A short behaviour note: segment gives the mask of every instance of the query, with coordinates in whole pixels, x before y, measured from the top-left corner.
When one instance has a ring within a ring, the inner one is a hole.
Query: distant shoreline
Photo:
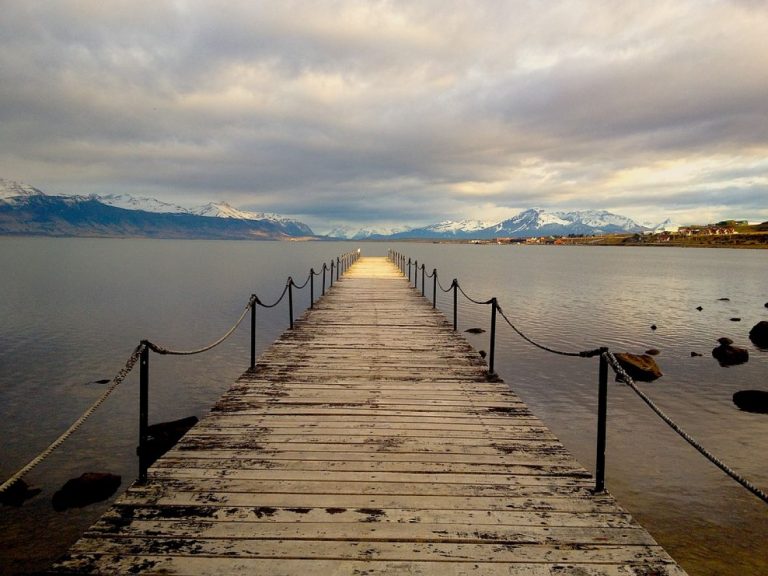
[[[516,246],[539,246],[543,245],[560,246],[595,246],[628,247],[656,247],[709,248],[754,249],[768,249],[768,232],[748,234],[736,234],[728,236],[719,236],[683,237],[662,241],[654,240],[645,236],[629,234],[619,234],[594,237],[580,237],[572,238],[568,237],[535,239],[529,238],[501,238],[486,240],[455,239],[429,239],[423,238],[387,240],[359,240],[363,242],[372,241],[407,242],[442,244],[505,245]]]
[[[395,243],[446,244],[525,246],[589,246],[632,247],[660,247],[755,249],[768,249],[768,232],[722,236],[682,237],[660,242],[641,235],[619,234],[596,237],[522,238],[470,239],[420,238],[404,238],[390,239],[384,238],[358,239],[331,238],[322,236],[306,237],[262,238],[227,238],[183,236],[174,236],[164,237],[156,236],[95,234],[87,235],[0,233],[0,238],[52,238],[122,239],[131,240],[143,239],[156,240],[232,240],[240,242],[258,241],[275,242],[326,242]]]

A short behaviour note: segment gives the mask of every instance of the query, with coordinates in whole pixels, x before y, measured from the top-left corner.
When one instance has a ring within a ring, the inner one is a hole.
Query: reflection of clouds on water
[[[437,269],[444,287],[456,276],[469,295],[483,300],[496,295],[506,314],[529,336],[555,348],[578,351],[606,344],[616,351],[640,352],[656,347],[663,378],[642,388],[702,443],[759,485],[768,486],[768,467],[761,457],[768,418],[739,411],[730,401],[736,389],[764,387],[768,352],[755,350],[746,333],[765,313],[764,253],[724,250],[527,247],[427,244],[234,242],[54,239],[4,239],[0,245],[0,269],[18,271],[0,279],[3,311],[0,341],[10,344],[0,349],[0,432],[4,445],[1,469],[5,476],[62,431],[102,389],[89,381],[113,375],[141,337],[178,348],[197,347],[219,337],[240,314],[252,291],[269,303],[278,296],[288,274],[301,284],[308,269],[348,249],[361,247],[364,255],[384,255],[390,246]],[[669,431],[627,387],[610,382],[607,486],[677,559],[728,557],[738,570],[748,563],[746,550],[758,550],[768,536],[765,512],[745,493]],[[121,474],[126,484],[136,476],[137,376],[133,373],[89,422],[27,480],[46,491],[20,508],[0,514],[0,542],[6,550],[36,544],[35,554],[56,554],[99,516],[102,506],[55,515],[49,498],[64,481],[90,468]],[[554,356],[527,345],[499,319],[496,358],[496,370],[588,469],[593,469],[597,360]],[[202,416],[246,368],[249,360],[247,324],[229,342],[204,355],[185,358],[150,356],[150,422],[195,415]],[[287,308],[257,310],[257,349],[264,350],[288,325]],[[723,370],[709,353],[722,335],[751,350],[749,363]],[[474,306],[459,298],[459,330],[489,326],[490,306]],[[451,320],[453,295],[438,291],[438,305]],[[488,350],[489,334],[465,335],[477,350]],[[295,293],[297,312],[308,304],[306,290]],[[734,314],[743,317],[741,324],[728,321]]]

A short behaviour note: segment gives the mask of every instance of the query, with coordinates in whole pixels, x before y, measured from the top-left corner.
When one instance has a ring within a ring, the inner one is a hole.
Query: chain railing
[[[494,370],[496,335],[496,315],[499,314],[518,336],[530,344],[549,353],[570,357],[588,358],[599,357],[598,374],[598,405],[596,441],[595,493],[605,492],[608,372],[609,365],[617,375],[617,381],[625,383],[668,425],[700,453],[743,487],[768,504],[768,494],[738,474],[707,450],[660,409],[646,394],[641,391],[607,347],[602,347],[580,351],[563,351],[540,343],[531,338],[518,328],[503,311],[496,297],[483,300],[476,299],[467,294],[455,278],[447,289],[439,282],[437,268],[432,271],[427,277],[433,278],[433,290],[432,305],[434,309],[437,304],[437,285],[443,293],[453,292],[453,330],[457,332],[458,326],[457,316],[458,312],[457,299],[459,293],[470,302],[477,305],[491,305],[490,336],[488,359],[488,374],[491,379],[497,377]],[[414,271],[413,276],[414,289],[418,291],[418,271],[421,270],[421,295],[425,297],[425,263],[419,265],[418,260],[412,259],[397,251],[389,250],[388,257],[411,282],[411,267]]]
[[[322,296],[326,290],[326,272],[329,268],[325,262],[321,273],[311,268],[307,278],[302,284],[296,284],[292,277],[288,277],[282,292],[275,302],[266,305],[255,293],[251,295],[243,311],[235,323],[217,340],[205,346],[190,350],[177,350],[168,348],[147,340],[142,340],[129,357],[125,365],[110,382],[109,386],[99,398],[91,404],[73,424],[27,464],[0,485],[0,494],[5,492],[48,457],[82,426],[85,421],[100,407],[117,387],[121,384],[137,363],[139,364],[139,445],[136,450],[139,460],[139,484],[147,481],[147,470],[151,462],[150,440],[148,419],[149,399],[149,351],[162,355],[173,355],[186,356],[204,353],[220,345],[235,333],[250,311],[250,371],[256,367],[256,307],[275,308],[288,295],[289,304],[288,309],[290,330],[294,328],[293,289],[301,290],[310,284],[310,308],[314,308],[314,277],[322,275]],[[334,273],[337,281],[360,256],[360,249],[341,255],[330,261],[330,281],[329,287],[333,285]]]

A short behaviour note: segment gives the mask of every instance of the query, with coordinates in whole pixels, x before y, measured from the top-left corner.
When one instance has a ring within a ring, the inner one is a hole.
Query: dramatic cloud
[[[188,205],[221,198],[241,207],[296,215],[321,230],[332,223],[413,224],[464,218],[500,219],[530,206],[613,209],[642,221],[732,218],[768,219],[768,5],[759,1],[694,0],[659,3],[628,3],[592,0],[557,2],[381,1],[281,2],[6,0],[0,27],[0,177],[25,181],[51,193],[130,192]]]

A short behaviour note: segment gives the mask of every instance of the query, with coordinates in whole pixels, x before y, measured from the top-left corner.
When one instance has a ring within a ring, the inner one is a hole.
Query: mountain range
[[[32,186],[0,179],[0,234],[13,235],[141,237],[172,238],[233,239],[270,239],[275,240],[302,237],[315,237],[313,231],[304,223],[274,214],[245,212],[236,209],[224,202],[210,203],[191,210],[151,198],[120,194],[77,196],[51,196]]]
[[[630,219],[604,210],[552,211],[536,208],[526,210],[511,218],[495,224],[475,220],[447,221],[416,228],[382,229],[337,227],[323,236],[315,235],[309,226],[297,220],[271,213],[242,211],[224,202],[211,202],[195,208],[186,208],[147,197],[137,197],[126,194],[75,196],[52,196],[26,184],[0,179],[0,234],[13,235],[84,236],[115,236],[177,238],[272,239],[304,238],[365,240],[412,239],[489,239],[499,237],[514,237],[580,235],[597,235],[615,233],[632,233],[669,228],[669,220],[656,226],[642,226]]]

